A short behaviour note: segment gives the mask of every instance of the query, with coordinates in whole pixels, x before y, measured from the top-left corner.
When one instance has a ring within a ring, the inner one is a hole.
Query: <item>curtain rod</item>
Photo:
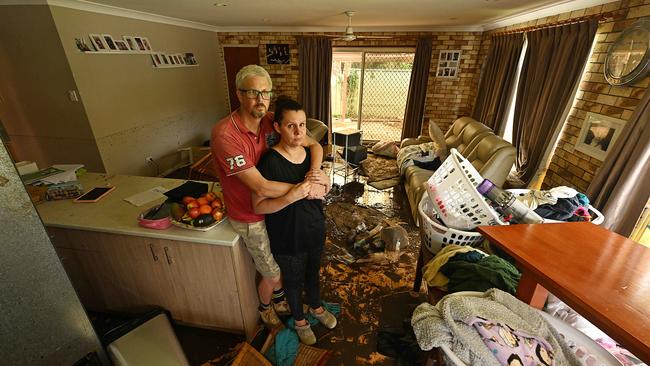
[[[505,31],[497,32],[492,34],[492,36],[522,33],[538,30],[542,29],[555,27],[564,25],[578,23],[584,21],[593,19],[597,19],[600,23],[614,19],[614,15],[613,12],[607,12],[605,13],[597,14],[569,19],[546,24],[533,26]]]

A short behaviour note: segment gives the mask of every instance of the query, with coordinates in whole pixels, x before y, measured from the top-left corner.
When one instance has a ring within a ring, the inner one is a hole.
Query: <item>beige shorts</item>
[[[280,269],[273,256],[270,249],[270,243],[265,225],[265,221],[250,223],[239,222],[229,219],[233,228],[242,238],[247,248],[255,263],[257,271],[264,277],[279,277],[281,272]]]

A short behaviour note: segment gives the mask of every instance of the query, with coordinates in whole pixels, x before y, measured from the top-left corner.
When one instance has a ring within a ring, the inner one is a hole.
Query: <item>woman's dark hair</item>
[[[304,109],[301,104],[294,100],[290,97],[285,95],[281,95],[276,99],[275,103],[274,122],[280,123],[284,116],[284,111],[300,111]]]

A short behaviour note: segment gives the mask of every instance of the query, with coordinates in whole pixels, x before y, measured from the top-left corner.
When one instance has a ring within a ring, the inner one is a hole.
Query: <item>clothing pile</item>
[[[427,170],[436,170],[441,164],[441,155],[436,148],[437,145],[433,142],[411,145],[401,148],[397,154],[397,163],[401,176],[405,173],[406,168],[414,165]]]
[[[436,306],[426,303],[421,304],[415,309],[412,319],[412,324],[420,349],[430,350],[434,347],[448,347],[464,364],[477,366],[522,365],[580,365],[580,361],[557,331],[543,319],[537,311],[507,293],[497,289],[491,289],[479,295],[448,295],[442,298]]]
[[[583,221],[591,221],[591,216],[588,209],[590,202],[586,195],[566,186],[559,186],[546,191],[538,190],[532,190],[521,196],[516,197],[518,200],[525,204],[536,213],[543,218],[558,221],[566,221],[570,222]]]
[[[509,262],[495,255],[489,255],[473,247],[452,244],[444,247],[438,252],[434,258],[423,267],[423,276],[429,286],[437,287],[449,292],[470,291],[485,291],[491,288],[498,288],[513,294],[515,293],[521,276],[518,270]]]

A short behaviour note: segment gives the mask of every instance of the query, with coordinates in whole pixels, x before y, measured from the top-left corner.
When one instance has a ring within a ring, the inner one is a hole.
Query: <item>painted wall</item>
[[[63,50],[50,10],[47,6],[0,6],[0,116],[10,140],[14,159],[35,161],[41,168],[58,163],[82,163],[94,171],[104,171],[104,166],[84,109],[82,103],[70,101],[67,97],[67,90],[76,90],[77,86]]]
[[[608,48],[624,29],[640,18],[650,15],[650,4],[641,0],[624,0],[539,19],[487,32],[481,50],[481,61],[489,46],[489,35],[495,32],[519,29],[539,25],[549,24],[589,15],[608,14],[607,20],[599,22],[594,49],[580,83],[575,102],[561,131],[557,147],[551,157],[550,164],[543,182],[543,188],[564,185],[573,187],[584,192],[603,162],[575,149],[575,144],[588,111],[628,121],[650,84],[650,76],[633,84],[625,86],[610,86],[603,77],[603,64]]]
[[[67,57],[107,172],[137,175],[155,175],[176,164],[174,151],[179,147],[199,145],[209,138],[211,126],[227,112],[223,71],[217,59],[218,45],[216,34],[212,32],[52,6],[51,10],[60,38],[60,42]],[[150,56],[142,54],[85,54],[78,51],[75,44],[75,38],[87,38],[89,33],[111,34],[115,39],[126,35],[147,37],[155,51],[168,53],[193,52],[199,63],[199,67],[153,69]],[[159,170],[145,163],[146,156],[152,156],[160,166]]]
[[[351,42],[333,41],[333,47],[411,47],[415,48],[419,37],[428,36],[432,37],[433,49],[431,67],[429,72],[428,89],[425,105],[423,131],[427,131],[429,118],[433,120],[445,131],[452,122],[459,117],[470,114],[475,98],[479,74],[478,61],[481,38],[481,32],[395,32],[363,33],[358,35],[380,35],[393,37],[389,39],[356,40]],[[294,97],[298,97],[299,68],[296,36],[307,35],[321,35],[325,33],[251,32],[247,33],[218,33],[219,43],[223,45],[259,45],[259,64],[267,69],[272,77],[276,94],[286,94]],[[437,62],[441,50],[462,49],[459,78],[454,79],[436,78]],[[266,44],[289,44],[291,59],[289,65],[268,65],[266,61]]]

